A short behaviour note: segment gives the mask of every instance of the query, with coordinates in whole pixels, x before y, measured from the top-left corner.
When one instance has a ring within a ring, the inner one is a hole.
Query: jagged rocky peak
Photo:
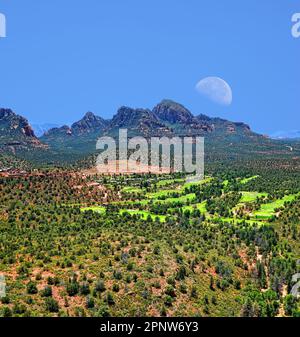
[[[204,114],[199,114],[201,115],[196,116],[196,119],[201,122],[211,122],[212,119],[208,116]]]
[[[45,134],[41,137],[44,141],[48,141],[48,138],[57,136],[58,138],[62,138],[66,136],[77,136],[92,135],[95,133],[100,132],[108,125],[108,121],[107,121],[91,112],[87,112],[82,119],[74,123],[73,123],[71,127],[67,125],[60,127],[53,128],[44,133]]]
[[[84,115],[83,120],[92,120],[97,119],[97,117],[93,112],[89,111]]]
[[[124,106],[122,106],[117,113],[113,118],[106,133],[116,132],[117,129],[121,128],[125,128],[131,130],[132,136],[137,135],[150,136],[154,136],[169,135],[170,131],[168,127],[161,121],[157,117],[151,110],[138,108],[136,109]]]
[[[193,123],[195,119],[194,118],[193,114],[186,108],[182,105],[178,103],[171,100],[164,100],[156,106],[153,110],[153,113],[161,120],[168,123],[173,124],[181,123],[182,124],[188,124]]]
[[[8,118],[9,117],[17,115],[10,109],[1,108],[0,111],[0,119]]]
[[[107,125],[107,121],[91,112],[87,112],[84,116],[80,121],[74,123],[71,128],[74,132],[80,132],[78,133],[92,131],[99,129],[100,130],[106,127]]]
[[[122,108],[119,108],[117,113],[113,118],[111,124],[112,126],[125,127],[136,127],[141,121],[146,120],[150,123],[153,122],[159,123],[157,119],[154,115],[151,110],[147,109],[136,109],[124,106],[120,107]]]

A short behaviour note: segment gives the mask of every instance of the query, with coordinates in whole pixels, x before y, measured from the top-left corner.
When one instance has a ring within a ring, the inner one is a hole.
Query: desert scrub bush
[[[104,281],[100,280],[98,280],[95,286],[96,291],[99,292],[104,292],[106,289]]]
[[[30,281],[27,285],[27,293],[30,294],[37,294],[38,292],[38,290],[36,284],[34,282]]]
[[[107,294],[105,300],[105,301],[109,306],[110,304],[110,306],[115,304],[115,301],[113,296],[110,292],[108,293]]]
[[[51,297],[47,297],[49,298],[46,298],[45,303],[46,310],[51,313],[55,313],[59,312],[59,307],[58,302]]]
[[[52,288],[50,286],[46,286],[41,292],[41,296],[44,297],[51,297],[52,295]]]
[[[69,296],[74,296],[78,294],[79,290],[79,284],[76,282],[69,282],[66,287],[66,290]]]

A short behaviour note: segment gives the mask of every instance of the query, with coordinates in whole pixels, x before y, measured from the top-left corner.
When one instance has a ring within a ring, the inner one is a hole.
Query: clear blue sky
[[[0,40],[0,106],[13,108],[17,113],[25,115],[32,123],[50,122],[59,123],[71,122],[80,119],[85,112],[90,110],[104,117],[111,117],[121,105],[151,108],[163,98],[169,98],[184,104],[195,114],[201,113],[249,123],[256,132],[271,133],[280,130],[300,129],[300,40],[291,36],[292,14],[300,11],[300,0],[112,0],[0,0],[0,12],[7,16],[7,38]],[[233,104],[226,108],[209,102],[195,91],[196,82],[206,76],[218,76],[224,78],[233,89]]]

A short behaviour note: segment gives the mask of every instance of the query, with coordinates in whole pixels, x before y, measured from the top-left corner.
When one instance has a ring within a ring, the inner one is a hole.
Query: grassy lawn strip
[[[185,206],[183,207],[183,211],[188,210],[192,212],[196,207],[201,213],[201,214],[205,214],[207,213],[206,206],[206,201],[203,201],[205,202],[195,204],[193,205]]]
[[[206,178],[200,181],[196,182],[189,182],[184,184],[183,187],[184,188],[188,188],[195,185],[202,185],[208,183],[214,179],[210,177],[209,177],[207,178]]]
[[[240,181],[241,184],[245,184],[254,179],[256,179],[260,176],[258,175],[253,176],[248,178],[245,178]]]
[[[234,212],[245,205],[247,203],[254,203],[257,199],[258,198],[265,197],[269,194],[266,193],[252,192],[241,192],[242,194],[242,196],[239,203],[231,210]]]
[[[158,186],[156,187],[161,187],[177,184],[183,183],[186,180],[182,179],[167,179],[169,180],[164,180],[158,181],[156,185]]]
[[[184,192],[180,189],[169,189],[167,190],[163,190],[156,192],[147,193],[146,196],[147,198],[152,199],[158,199],[156,198],[167,196],[173,193],[177,193],[181,194]]]
[[[216,218],[215,221],[219,221],[231,223],[238,224],[245,222],[252,225],[255,224],[262,225],[266,224],[264,222],[256,220],[248,220],[233,218],[229,218],[219,217],[221,218]]]
[[[131,186],[127,186],[128,187],[124,187],[122,190],[122,192],[133,193],[141,193],[144,191],[140,188]]]
[[[166,216],[162,215],[158,215],[151,213],[147,211],[139,210],[132,210],[126,209],[124,210],[120,210],[120,214],[129,213],[131,215],[139,215],[144,219],[146,220],[149,215],[151,216],[152,220],[155,220],[157,217],[160,221],[161,222],[165,222],[166,218]]]
[[[105,214],[106,210],[106,208],[101,206],[96,206],[92,207],[87,207],[81,208],[82,213],[83,212],[90,211],[97,212],[103,214]]]
[[[195,193],[190,193],[192,194],[183,195],[177,198],[168,198],[164,200],[155,200],[155,203],[172,203],[179,202],[186,203],[188,201],[192,202],[195,198],[196,197]]]
[[[242,197],[240,201],[240,204],[244,203],[248,203],[255,202],[257,198],[264,197],[268,196],[267,195],[267,193],[251,192],[240,192],[242,193]]]

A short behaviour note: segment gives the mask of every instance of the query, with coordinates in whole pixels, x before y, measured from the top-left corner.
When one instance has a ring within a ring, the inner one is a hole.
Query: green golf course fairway
[[[294,194],[290,195],[287,195],[281,199],[279,199],[271,203],[261,205],[261,207],[258,211],[254,212],[253,217],[255,217],[257,219],[266,219],[270,218],[276,214],[276,209],[283,207],[286,202],[291,202],[300,194]]]

